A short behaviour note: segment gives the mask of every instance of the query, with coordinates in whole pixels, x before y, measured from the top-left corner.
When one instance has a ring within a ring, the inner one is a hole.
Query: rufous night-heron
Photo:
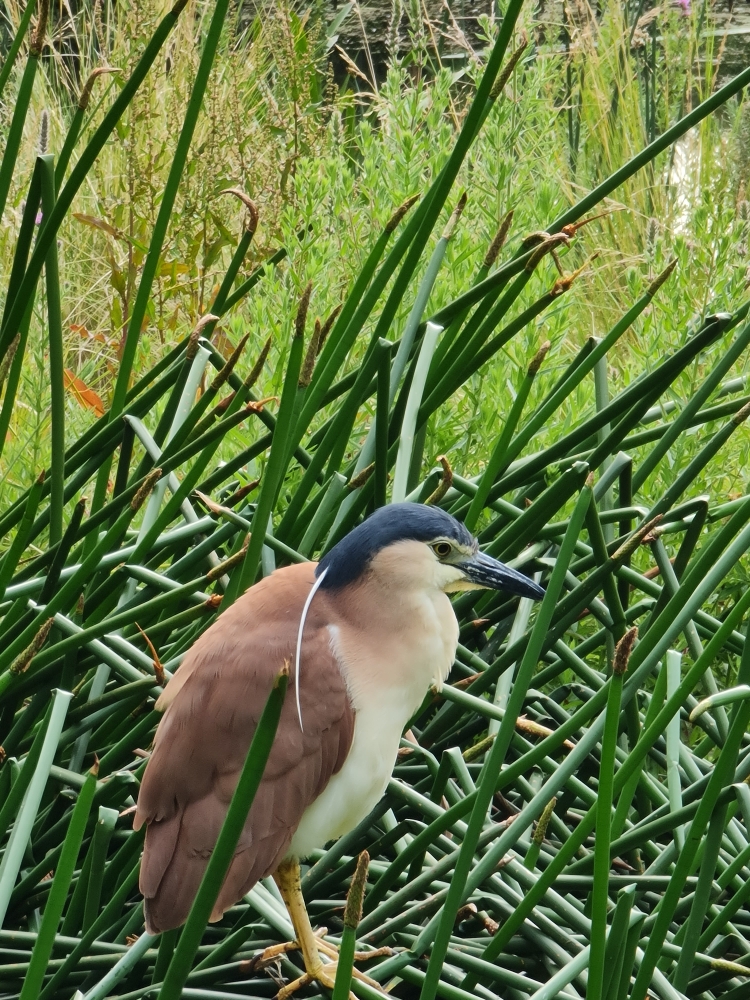
[[[490,588],[538,599],[544,592],[527,577],[479,551],[477,542],[462,524],[439,508],[402,502],[382,507],[336,544],[320,561],[287,566],[268,575],[237,599],[195,643],[156,704],[164,712],[141,786],[134,826],[148,825],[139,884],[145,900],[146,930],[153,934],[179,927],[186,919],[218,835],[265,702],[285,660],[291,664],[290,683],[270,757],[212,916],[216,921],[263,877],[273,875],[285,900],[310,978],[332,986],[334,964],[323,965],[300,890],[299,860],[354,828],[380,800],[392,773],[403,731],[431,687],[440,687],[453,665],[460,630],[448,594],[469,589]]]

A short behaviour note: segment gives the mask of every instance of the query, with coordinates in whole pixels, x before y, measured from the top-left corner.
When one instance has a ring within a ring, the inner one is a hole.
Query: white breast
[[[450,671],[458,639],[458,625],[447,595],[435,587],[421,587],[391,595],[387,608],[380,600],[378,615],[369,616],[369,626],[343,621],[329,627],[333,649],[341,665],[356,715],[353,741],[345,763],[318,798],[305,812],[290,846],[289,856],[306,857],[313,850],[353,829],[371,810],[383,795],[394,766],[401,736],[407,723],[419,707],[430,687],[440,685]]]

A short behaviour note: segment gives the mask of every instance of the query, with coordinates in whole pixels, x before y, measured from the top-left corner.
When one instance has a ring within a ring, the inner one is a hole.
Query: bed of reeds
[[[141,834],[132,833],[133,808],[158,715],[153,702],[193,641],[242,590],[276,566],[317,557],[375,507],[397,500],[441,505],[471,526],[487,551],[542,581],[547,592],[538,609],[496,593],[456,598],[462,640],[448,684],[431,694],[410,726],[385,798],[358,828],[310,860],[302,882],[312,919],[344,953],[336,992],[375,1000],[376,987],[351,970],[356,941],[357,967],[398,997],[492,999],[745,997],[750,986],[750,655],[744,624],[750,600],[740,563],[750,544],[750,497],[705,496],[694,487],[706,468],[721,462],[750,409],[745,379],[730,377],[750,342],[749,301],[733,301],[693,325],[685,315],[680,345],[652,358],[624,385],[609,378],[608,362],[621,339],[668,286],[672,264],[639,290],[604,337],[588,339],[564,370],[545,371],[548,343],[538,343],[472,479],[453,474],[449,458],[424,454],[425,427],[490,358],[531,330],[576,282],[565,255],[602,201],[750,82],[749,69],[715,92],[569,210],[504,254],[507,216],[469,286],[430,315],[426,308],[465,201],[453,182],[521,53],[511,43],[522,0],[511,0],[452,150],[429,190],[396,207],[339,309],[313,322],[317,289],[308,287],[283,325],[285,367],[278,399],[265,392],[265,354],[245,356],[246,341],[225,357],[210,339],[217,323],[271,275],[285,248],[243,280],[237,279],[259,223],[255,204],[238,190],[245,228],[208,309],[172,350],[135,379],[133,366],[163,245],[226,13],[226,0],[215,4],[136,292],[109,409],[72,445],[65,448],[65,388],[57,234],[73,200],[183,14],[182,0],[162,20],[96,129],[78,149],[80,120],[75,118],[59,156],[45,153],[35,163],[18,232],[0,329],[0,441],[14,408],[35,298],[45,292],[52,459],[16,501],[2,503],[0,581],[0,994],[22,1000],[154,996],[208,1000],[271,996],[300,969],[296,951],[282,949],[264,965],[258,956],[291,937],[291,925],[272,882],[261,883],[217,925],[205,924],[265,760],[286,686],[283,677],[269,700],[206,878],[183,932],[147,936],[137,886]],[[39,58],[42,8],[15,107],[21,124]],[[686,434],[698,436],[689,464],[665,476],[664,465]],[[368,851],[363,917],[344,903],[355,868],[363,876]],[[0,171],[0,195],[13,172],[21,127],[9,135]],[[697,374],[689,401],[676,407],[669,389],[686,370]],[[230,429],[242,426],[245,446],[217,457]],[[565,402],[590,385],[591,409],[571,413]],[[365,414],[367,426],[351,455],[350,431]],[[264,459],[259,482],[245,473],[252,458]],[[658,471],[667,488],[645,503]]]

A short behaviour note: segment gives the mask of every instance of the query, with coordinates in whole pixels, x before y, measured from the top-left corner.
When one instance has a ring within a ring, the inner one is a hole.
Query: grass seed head
[[[240,357],[249,338],[249,334],[246,334],[241,340],[226,363],[218,373],[212,382],[210,387],[212,391],[217,391],[229,378]]]
[[[364,486],[375,470],[375,463],[372,463],[363,469],[347,483],[347,489],[350,491],[354,491]]]
[[[161,468],[155,468],[145,477],[144,481],[134,495],[131,501],[131,509],[137,512],[151,493],[157,482],[161,479],[162,473]]]
[[[304,290],[300,299],[294,323],[294,330],[293,337],[296,339],[303,337],[305,329],[307,316],[312,288],[312,282],[308,282]]]
[[[49,0],[39,0],[39,6],[36,24],[33,30],[29,46],[30,54],[37,58],[41,55],[44,45],[46,37],[47,26],[49,11]]]
[[[256,362],[247,377],[244,383],[244,388],[247,392],[254,386],[261,374],[269,353],[271,345],[271,336],[266,341]]]
[[[342,303],[335,307],[333,311],[322,326],[319,338],[317,344],[317,354],[320,355],[329,333],[344,304]]]
[[[632,626],[620,640],[615,648],[613,660],[612,672],[616,676],[621,676],[626,672],[631,654],[638,636],[638,630],[637,626]]]
[[[554,796],[546,805],[536,825],[532,838],[534,844],[541,845],[545,838],[547,829],[556,805],[557,800]]]
[[[87,109],[90,102],[92,92],[95,81],[104,74],[121,72],[118,68],[114,67],[102,66],[94,69],[89,75],[81,91],[78,102],[78,108],[83,111]]]
[[[405,200],[396,210],[388,221],[385,227],[385,232],[389,234],[393,232],[410,209],[419,199],[420,195],[416,194]]]
[[[356,930],[362,918],[363,905],[370,859],[369,853],[365,850],[360,853],[355,871],[347,897],[344,915],[344,926]]]
[[[528,45],[528,39],[526,33],[522,31],[520,44],[513,52],[500,72],[490,91],[489,100],[494,101],[499,97]]]
[[[52,617],[44,622],[27,648],[17,656],[9,668],[12,675],[19,675],[25,672],[30,665],[34,657],[40,650],[46,641],[49,634],[54,624],[54,618]]]
[[[648,297],[653,297],[659,289],[670,277],[676,268],[678,261],[675,257],[669,264],[657,277],[649,286],[647,293]]]
[[[306,388],[311,384],[316,358],[319,352],[319,344],[321,336],[321,324],[319,318],[315,319],[314,331],[307,348],[298,383],[299,388]]]
[[[514,216],[514,210],[510,210],[506,214],[499,227],[488,249],[483,262],[483,267],[488,270],[492,267],[506,241]]]
[[[527,370],[527,375],[532,378],[536,376],[547,354],[551,347],[551,341],[547,340],[540,347],[531,361]]]

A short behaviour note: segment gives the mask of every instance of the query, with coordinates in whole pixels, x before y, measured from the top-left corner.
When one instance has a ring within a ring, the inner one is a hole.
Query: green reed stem
[[[45,907],[41,925],[32,953],[30,964],[21,991],[20,1000],[36,1000],[39,996],[52,952],[54,940],[67,896],[85,831],[96,787],[96,773],[89,772],[72,813],[59,860],[56,865],[52,888]]]

